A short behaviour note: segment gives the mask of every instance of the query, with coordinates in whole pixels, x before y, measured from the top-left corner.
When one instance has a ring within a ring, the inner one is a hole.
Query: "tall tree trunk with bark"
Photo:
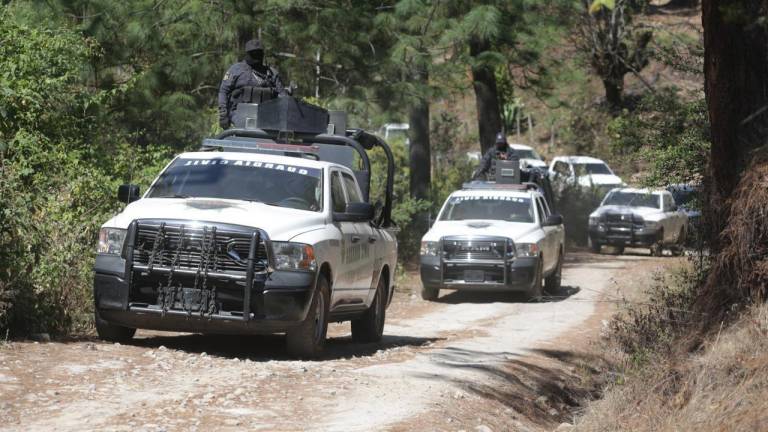
[[[418,199],[429,199],[431,184],[431,163],[429,134],[430,130],[430,108],[428,96],[418,97],[409,110],[410,170],[410,182],[409,186],[411,197]],[[428,72],[422,69],[415,72],[415,79],[425,87],[428,85]]]
[[[766,143],[768,123],[768,33],[764,25],[756,20],[758,16],[764,16],[768,8],[766,0],[702,0],[705,56],[704,61],[705,90],[712,135],[710,166],[711,179],[710,206],[711,238],[714,242],[725,224],[728,211],[725,204],[738,182],[752,150]]]
[[[620,77],[606,78],[602,80],[605,92],[606,100],[608,106],[611,111],[616,111],[621,109],[623,96],[623,76]]]
[[[705,90],[712,138],[707,192],[703,206],[712,256],[711,270],[697,300],[697,312],[707,316],[703,323],[714,324],[727,317],[733,306],[748,304],[753,301],[766,301],[768,278],[763,251],[768,247],[766,220],[764,214],[768,201],[762,173],[768,165],[765,151],[753,152],[768,143],[768,31],[762,21],[768,13],[768,0],[702,0],[705,56],[704,60]],[[748,165],[753,171],[746,172]]]
[[[469,42],[470,54],[474,61],[473,65],[471,69],[476,100],[479,135],[482,153],[484,153],[494,146],[495,136],[498,132],[502,130],[502,125],[496,79],[493,69],[487,65],[478,63],[478,57],[483,53],[490,50],[490,42],[474,38]]]

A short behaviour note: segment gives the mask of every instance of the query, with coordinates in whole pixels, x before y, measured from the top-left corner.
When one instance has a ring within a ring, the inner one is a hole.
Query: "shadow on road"
[[[572,421],[572,414],[579,409],[583,401],[593,399],[599,396],[597,383],[585,380],[574,371],[587,371],[591,374],[597,373],[597,367],[607,366],[607,361],[595,355],[577,352],[540,349],[530,351],[535,356],[526,356],[505,352],[489,352],[469,350],[457,348],[440,349],[431,359],[444,367],[452,368],[467,372],[448,374],[452,383],[486,400],[494,400],[512,409],[538,424],[547,427],[566,421]],[[484,374],[490,379],[478,380],[472,372]],[[444,380],[447,376],[441,374],[435,378]]]
[[[280,335],[251,336],[185,334],[181,335],[170,334],[166,335],[150,334],[145,337],[132,340],[129,345],[151,348],[157,348],[161,346],[190,353],[199,354],[204,352],[208,355],[226,358],[247,359],[253,361],[288,360],[297,360],[287,354],[285,344],[285,338]],[[324,355],[317,361],[369,356],[379,351],[405,346],[417,347],[429,344],[440,339],[390,335],[385,334],[379,343],[360,344],[352,341],[351,337],[328,338]]]
[[[505,303],[528,303],[538,301],[555,302],[562,301],[579,292],[581,288],[568,286],[564,286],[554,293],[546,293],[541,299],[533,300],[529,300],[528,296],[524,293],[510,292],[478,291],[453,291],[438,298],[435,302],[447,304],[455,304],[470,303],[474,304]]]

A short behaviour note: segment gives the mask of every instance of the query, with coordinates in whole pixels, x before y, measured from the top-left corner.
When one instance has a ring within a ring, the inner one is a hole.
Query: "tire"
[[[314,358],[320,355],[324,349],[327,332],[328,323],[329,301],[329,283],[326,277],[322,275],[318,279],[316,291],[306,317],[302,323],[297,327],[287,332],[286,337],[287,351],[292,356],[302,358]]]
[[[117,342],[122,343],[130,341],[134,336],[137,329],[111,324],[101,318],[97,308],[95,310],[95,325],[98,337],[103,340],[111,342]]]
[[[563,253],[560,250],[558,258],[557,266],[554,272],[545,278],[545,282],[544,290],[547,294],[551,295],[555,294],[560,290],[562,282]]]
[[[440,289],[438,288],[429,287],[422,285],[421,292],[421,296],[423,300],[430,301],[434,301],[438,299]]]
[[[592,237],[588,237],[588,245],[591,252],[596,254],[600,254],[602,248],[601,244],[597,243],[598,242],[593,241]]]
[[[532,286],[528,295],[528,301],[536,301],[540,300],[543,294],[543,263],[540,258],[538,261],[536,272]]]
[[[356,319],[351,322],[352,338],[354,342],[361,343],[368,343],[379,342],[382,338],[386,315],[386,292],[387,288],[384,278],[380,278],[377,288],[373,303],[360,318]]]
[[[672,246],[670,250],[673,256],[681,256],[685,253],[686,238],[686,234],[684,226],[680,231],[676,245]]]
[[[658,257],[662,257],[663,255],[663,243],[664,235],[663,231],[660,231],[660,232],[657,239],[655,243],[650,246],[650,252],[651,256]]]

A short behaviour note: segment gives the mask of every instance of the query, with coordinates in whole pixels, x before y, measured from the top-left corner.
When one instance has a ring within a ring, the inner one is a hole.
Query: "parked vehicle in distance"
[[[554,187],[559,193],[569,185],[577,186],[585,190],[592,190],[601,198],[610,190],[617,187],[623,187],[625,184],[621,178],[615,175],[608,165],[603,161],[596,158],[585,156],[560,156],[554,158],[550,164],[549,173]]]
[[[560,287],[563,261],[565,252],[564,245],[565,232],[561,215],[551,213],[545,198],[535,184],[498,184],[490,182],[473,182],[465,185],[463,189],[452,193],[446,200],[435,223],[422,238],[420,254],[420,272],[422,284],[422,299],[435,300],[442,289],[524,292],[531,298],[541,298],[544,289],[552,293]]]
[[[670,192],[666,190],[658,190],[623,188],[617,188],[608,193],[598,208],[589,216],[588,229],[590,249],[599,254],[603,245],[614,246],[619,254],[623,253],[625,247],[649,247],[653,256],[661,256],[664,248],[669,248],[674,255],[682,253],[686,236],[688,219],[685,213],[679,210]]]
[[[315,125],[290,123],[296,119],[312,120],[310,107],[284,97],[271,104],[278,112],[258,118],[257,128],[231,129],[203,143],[202,151],[180,154],[171,161],[141,198],[136,185],[122,185],[117,196],[129,205],[101,227],[95,266],[94,294],[96,330],[102,339],[121,342],[132,338],[137,328],[214,334],[262,334],[285,333],[289,353],[302,357],[315,357],[323,351],[328,322],[352,321],[352,339],[361,342],[377,342],[382,336],[386,309],[392,297],[398,246],[391,221],[393,157],[385,142],[361,130],[344,130],[328,135],[328,114],[318,113]],[[371,165],[366,149],[381,147],[387,157],[385,204],[380,208],[369,203]],[[264,119],[289,120],[272,129],[260,128]],[[289,142],[284,141],[284,127],[295,128]],[[359,158],[353,166],[338,162],[353,160],[353,153]],[[303,109],[301,117],[293,109]]]
[[[379,135],[381,135],[385,141],[401,140],[407,145],[405,146],[409,145],[409,123],[387,123],[382,126],[379,131]]]
[[[541,168],[546,170],[548,167],[546,163],[540,155],[531,147],[526,145],[513,143],[508,145],[515,150],[520,159],[521,169],[530,168]]]

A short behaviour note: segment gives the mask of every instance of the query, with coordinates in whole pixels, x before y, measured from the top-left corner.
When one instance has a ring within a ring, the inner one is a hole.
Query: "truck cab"
[[[129,203],[124,210],[102,225],[95,265],[94,295],[98,335],[105,340],[124,341],[131,338],[137,328],[204,333],[251,334],[286,333],[288,352],[300,357],[315,357],[323,351],[328,322],[351,321],[353,340],[374,343],[382,337],[386,310],[393,294],[397,246],[391,215],[393,160],[386,142],[361,130],[333,130],[332,124],[316,119],[308,126],[294,110],[301,102],[277,100],[271,108],[279,111],[247,123],[255,127],[227,130],[216,138],[204,140],[200,151],[179,154],[165,168],[142,196],[134,185],[120,186],[119,198]],[[388,159],[383,203],[369,203],[371,167],[367,150],[382,147]],[[269,119],[290,119],[279,126]]]

